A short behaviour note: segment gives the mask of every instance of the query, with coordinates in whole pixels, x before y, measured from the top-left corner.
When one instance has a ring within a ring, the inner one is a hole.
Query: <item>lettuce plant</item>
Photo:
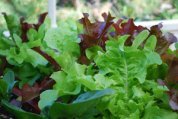
[[[49,118],[53,119],[72,118],[80,119],[84,118],[88,119],[92,118],[134,119],[150,119],[154,118],[161,119],[165,119],[169,118],[174,119],[178,119],[178,114],[172,110],[177,110],[176,79],[172,78],[173,74],[176,74],[175,65],[171,65],[169,60],[175,52],[170,52],[169,47],[172,43],[177,42],[176,38],[173,34],[169,33],[164,34],[161,30],[162,25],[160,24],[153,26],[149,29],[142,26],[136,26],[132,19],[125,20],[119,19],[116,23],[111,15],[103,14],[104,21],[90,22],[88,14],[84,14],[84,17],[79,20],[79,23],[69,20],[70,21],[61,22],[59,28],[51,29],[47,27],[47,22],[45,21],[46,13],[40,15],[37,25],[28,23],[22,18],[19,20],[13,16],[4,14],[10,34],[8,38],[0,34],[0,96],[1,106],[17,118],[27,118],[42,119]],[[176,65],[176,59],[174,60]]]

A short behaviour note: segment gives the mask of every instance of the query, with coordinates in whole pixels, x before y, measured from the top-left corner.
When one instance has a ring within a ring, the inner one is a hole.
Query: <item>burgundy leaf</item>
[[[30,85],[26,84],[22,87],[22,102],[28,102],[32,100],[40,95],[40,89],[38,84],[35,84],[32,88]]]
[[[59,64],[55,61],[56,60],[52,58],[54,57],[52,57],[40,49],[40,47],[36,47],[32,48],[32,49],[37,52],[41,55],[48,61],[49,61],[49,63],[53,66],[56,71],[60,70],[61,68]]]
[[[55,83],[54,80],[50,79],[49,76],[46,76],[39,84],[37,83],[36,82],[34,86],[29,86],[31,85],[26,84],[21,88],[23,89],[20,89],[16,87],[13,88],[13,94],[17,96],[18,97],[22,97],[22,101],[20,101],[20,102],[13,98],[11,101],[12,104],[18,106],[22,106],[22,107],[24,110],[36,113],[40,113],[40,108],[39,110],[38,104],[40,93],[48,89],[52,88],[52,87],[54,84]]]
[[[36,24],[34,24],[36,30],[38,30],[41,25],[43,24],[48,13],[46,13],[48,12],[44,13],[39,16],[38,23]]]
[[[160,24],[152,26],[150,29],[150,35],[155,35],[157,38],[156,52],[157,52],[162,55],[163,54],[164,54],[172,43],[177,42],[177,38],[171,33],[167,33],[163,34],[162,30],[161,32],[162,25],[161,22]]]
[[[169,104],[172,109],[178,111],[178,89],[176,88],[178,85],[178,58],[175,56],[178,54],[178,50],[174,52],[176,53],[174,54],[169,54],[165,53],[162,55],[162,59],[168,66],[168,71],[165,81],[164,81],[166,85],[169,89],[168,93],[169,97]]]
[[[168,66],[168,72],[166,78],[166,83],[168,86],[174,84],[174,85],[178,85],[178,57],[177,59],[176,54],[178,54],[178,49],[177,51],[176,49],[175,54],[166,54],[166,53],[161,56],[164,63],[165,62]]]
[[[115,29],[115,34],[116,36],[125,35],[130,35],[125,44],[127,45],[131,45],[134,37],[139,33],[144,30],[148,28],[141,26],[137,26],[134,24],[134,20],[132,19],[128,19],[128,21],[124,22],[123,23],[123,19],[119,19],[116,23],[113,24],[113,26]]]
[[[16,106],[21,106],[24,110],[36,113],[40,113],[40,108],[39,110],[38,104],[40,92],[40,88],[38,84],[37,83],[33,86],[32,87],[27,84],[26,84],[21,88],[23,89],[20,89],[16,87],[13,88],[13,94],[15,94],[18,98],[20,97],[22,98],[22,102],[21,100],[19,101],[16,100],[18,99],[13,99],[11,100],[11,104],[15,105]]]
[[[29,29],[33,28],[38,31],[38,30],[40,26],[41,25],[42,25],[46,17],[47,13],[44,13],[40,15],[38,21],[38,23],[36,24],[30,24],[24,21],[26,20],[23,18],[22,17],[20,21],[22,34],[21,37],[23,42],[27,42],[28,41],[27,37],[27,33]]]
[[[155,35],[157,39],[156,52],[157,52],[162,55],[163,54],[165,53],[171,44],[177,42],[177,38],[171,33],[167,33],[163,34],[162,30],[161,32],[162,25],[161,23],[157,25],[152,26],[150,29],[150,30],[145,27],[141,26],[136,26],[134,23],[133,19],[130,19],[127,21],[126,22],[121,19],[119,19],[116,24],[115,22],[113,25],[115,29],[115,34],[114,32],[112,36],[126,35],[127,34],[131,36],[127,39],[127,40],[125,44],[127,45],[131,45],[133,41],[135,36],[139,33],[144,30],[149,30],[150,34],[151,35]]]
[[[22,92],[18,87],[14,87],[12,91],[14,95],[18,96],[22,96]]]
[[[111,26],[113,23],[114,16],[113,18],[109,12],[108,16],[106,13],[103,13],[102,15],[104,19],[104,21],[103,22],[97,21],[93,23],[92,24],[88,18],[90,16],[86,13],[83,13],[84,17],[79,20],[79,22],[83,25],[84,29],[84,33],[79,35],[79,36],[81,39],[80,47],[81,51],[81,55],[82,54],[80,58],[79,59],[80,62],[86,64],[87,60],[85,56],[85,50],[90,47],[97,45],[101,46],[104,50],[105,43],[108,39],[108,31]]]
[[[168,76],[167,74],[167,79],[169,82],[173,82],[174,84],[178,84],[178,57],[175,62],[175,59],[169,67]]]
[[[105,41],[107,40],[107,38],[106,33],[107,35],[108,30],[113,23],[113,21],[114,17],[110,16],[112,15],[110,14],[103,13],[103,17],[105,21],[103,22],[97,21],[93,23],[91,23],[89,19],[88,20],[89,15],[85,13],[83,18],[79,20],[82,25],[83,25],[84,29],[84,34],[82,34],[80,35],[81,41],[80,45],[81,45],[83,49],[84,47],[84,51],[87,47],[88,48],[92,46],[97,45],[103,46]]]
[[[27,42],[28,41],[27,37],[27,33],[30,28],[33,28],[33,24],[29,24],[26,22],[23,21],[26,19],[22,18],[21,19],[20,21],[22,34],[21,33],[22,42]]]
[[[55,83],[56,82],[48,77],[50,76],[48,76],[44,78],[40,84],[40,91],[42,91],[52,88]]]

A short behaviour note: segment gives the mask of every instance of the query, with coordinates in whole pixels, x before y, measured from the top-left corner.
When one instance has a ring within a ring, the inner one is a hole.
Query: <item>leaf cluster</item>
[[[10,34],[8,37],[1,34],[0,39],[0,75],[3,79],[0,79],[0,96],[1,104],[5,109],[11,113],[17,118],[29,118],[40,119],[46,118],[57,119],[69,118],[83,119],[81,118],[89,119],[94,118],[98,119],[102,118],[125,119],[165,119],[169,118],[174,119],[178,119],[178,114],[170,109],[177,110],[177,91],[176,87],[177,81],[177,51],[170,51],[169,46],[177,41],[176,37],[170,33],[163,33],[161,30],[162,25],[160,24],[153,26],[149,29],[142,26],[136,26],[132,19],[125,20],[119,19],[116,23],[110,14],[103,13],[104,21],[100,21],[90,22],[88,14],[84,14],[84,17],[79,20],[79,24],[71,20],[63,22],[61,21],[59,28],[51,29],[47,29],[47,23],[45,22],[46,12],[39,17],[38,23],[34,24],[28,23],[23,19],[19,20],[13,16],[4,14]]]

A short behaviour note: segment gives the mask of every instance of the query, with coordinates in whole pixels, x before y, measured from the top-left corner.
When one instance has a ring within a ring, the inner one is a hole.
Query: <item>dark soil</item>
[[[14,116],[13,116],[7,112],[7,111],[3,109],[4,108],[0,106],[0,119],[15,119]]]

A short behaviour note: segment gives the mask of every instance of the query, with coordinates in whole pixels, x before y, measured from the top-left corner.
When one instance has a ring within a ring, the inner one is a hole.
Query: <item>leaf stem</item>
[[[125,81],[124,86],[126,94],[126,99],[130,98],[128,96],[128,71],[127,64],[124,52],[122,51],[121,50],[121,54],[124,60],[123,59],[125,68],[124,67],[125,71],[124,71],[126,75],[123,77],[125,77],[124,80]]]
[[[61,68],[59,64],[55,61],[55,59],[50,56],[46,53],[39,48],[41,47],[36,47],[32,48],[32,49],[41,55],[48,61],[49,61],[49,63],[53,66],[54,70],[59,71]]]

